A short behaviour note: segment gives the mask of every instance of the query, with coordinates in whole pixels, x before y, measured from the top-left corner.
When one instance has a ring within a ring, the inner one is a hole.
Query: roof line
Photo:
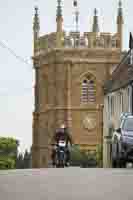
[[[123,65],[123,63],[129,54],[130,54],[131,50],[132,49],[128,50],[128,51],[125,56],[124,56],[120,62],[117,66],[115,70],[113,71],[112,76],[115,72],[116,74],[116,72],[120,67],[122,63]]]
[[[126,87],[130,84],[133,83],[133,80],[130,80],[130,81],[124,84],[123,85],[116,88],[108,92],[109,91],[106,92],[105,90],[105,94],[109,94],[117,91]]]

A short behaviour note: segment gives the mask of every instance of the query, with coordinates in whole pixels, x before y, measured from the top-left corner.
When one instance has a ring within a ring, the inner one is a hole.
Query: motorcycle
[[[55,158],[56,162],[56,167],[60,167],[64,168],[66,165],[66,142],[64,141],[59,141],[58,145],[57,143],[56,154],[56,160]]]

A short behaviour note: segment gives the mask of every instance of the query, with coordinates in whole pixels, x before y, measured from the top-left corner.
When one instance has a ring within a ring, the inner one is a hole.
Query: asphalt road
[[[133,169],[91,169],[75,168],[55,169],[49,168],[51,169],[24,170],[0,171],[0,200],[133,200]]]

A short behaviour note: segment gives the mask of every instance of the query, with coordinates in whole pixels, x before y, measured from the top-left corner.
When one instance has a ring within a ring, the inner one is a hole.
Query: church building
[[[93,24],[91,25],[92,29],[89,31],[87,27],[87,32],[81,33],[78,27],[78,2],[75,0],[74,2],[76,22],[76,27],[75,31],[66,32],[63,27],[63,15],[62,2],[61,0],[57,0],[56,29],[54,32],[40,36],[39,32],[40,28],[38,9],[36,6],[35,11],[33,28],[34,40],[33,62],[35,73],[35,83],[34,92],[35,102],[33,116],[33,131],[32,154],[32,166],[35,168],[47,167],[50,160],[51,147],[50,145],[52,137],[55,131],[62,123],[66,124],[73,139],[74,143],[79,145],[82,150],[89,151],[95,151],[98,144],[103,144],[103,115],[104,93],[103,87],[106,80],[108,80],[115,66],[119,63],[122,56],[123,21],[122,4],[119,0],[118,12],[116,22],[116,33],[101,32],[99,26],[97,10],[94,10]]]

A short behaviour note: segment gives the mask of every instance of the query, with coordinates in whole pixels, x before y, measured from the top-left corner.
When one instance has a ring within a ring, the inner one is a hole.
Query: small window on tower
[[[84,103],[94,103],[96,100],[96,90],[95,81],[91,79],[90,79],[89,75],[86,80],[85,78],[82,83],[82,87],[81,102]]]
[[[88,84],[87,80],[84,80],[82,84],[82,93],[81,100],[83,103],[87,103],[88,101]]]
[[[88,86],[88,98],[89,102],[95,102],[95,92],[96,94],[95,87],[95,82],[92,80],[90,80]]]

